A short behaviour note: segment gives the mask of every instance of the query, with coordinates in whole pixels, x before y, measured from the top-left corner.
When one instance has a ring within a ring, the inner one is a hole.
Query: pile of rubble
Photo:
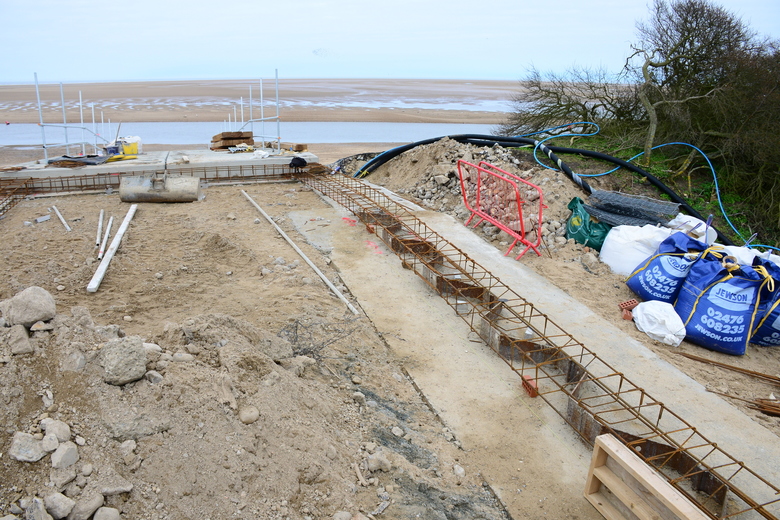
[[[96,326],[85,307],[72,307],[70,316],[57,313],[53,297],[41,287],[31,287],[0,303],[0,370],[3,379],[1,420],[6,427],[5,454],[0,455],[0,519],[11,520],[22,518],[84,520],[195,518],[338,519],[364,520],[380,514],[387,518],[406,518],[431,513],[430,518],[504,519],[505,513],[477,475],[470,475],[457,463],[459,443],[448,429],[437,422],[400,370],[389,365],[375,370],[365,355],[342,358],[321,344],[338,344],[338,337],[372,332],[366,320],[327,325],[302,317],[289,324],[276,336],[227,315],[198,316],[180,324],[168,323],[152,342],[138,336],[126,336],[119,325]]]
[[[519,149],[509,149],[496,145],[490,147],[460,143],[447,137],[433,143],[416,147],[396,157],[378,168],[364,179],[370,182],[386,187],[399,194],[405,195],[424,207],[452,215],[465,222],[471,215],[463,201],[457,167],[458,159],[474,164],[484,161],[536,185],[541,189],[544,206],[540,227],[542,235],[541,249],[565,254],[566,249],[581,252],[584,248],[565,238],[565,225],[572,212],[567,207],[573,197],[583,197],[583,193],[563,172],[546,168],[535,162],[529,152]],[[526,238],[532,242],[536,240],[536,228],[539,222],[537,195],[533,193],[526,199],[529,204],[524,207],[525,229],[529,230]],[[487,222],[482,222],[477,231],[498,248],[505,248],[512,244],[514,238]],[[354,174],[366,161],[340,161],[340,170],[347,174]],[[593,265],[597,264],[596,253],[588,248],[584,252],[589,255],[588,262]],[[480,220],[476,216],[471,223],[475,224]]]

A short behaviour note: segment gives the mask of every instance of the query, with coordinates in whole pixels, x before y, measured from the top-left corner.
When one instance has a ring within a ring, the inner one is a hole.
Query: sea
[[[0,123],[0,146],[40,146],[45,142],[48,147],[85,142],[99,147],[119,137],[139,137],[141,144],[208,145],[212,136],[224,131],[240,130],[240,125],[228,126],[218,122],[123,122],[121,126],[106,124],[70,124],[65,127],[61,124],[46,125],[42,127],[36,124],[4,124]],[[243,131],[252,131],[256,140],[272,141],[278,138],[284,142],[313,143],[410,143],[431,138],[464,134],[493,134],[496,125],[480,124],[409,123],[363,122],[279,122],[260,122],[245,124]]]

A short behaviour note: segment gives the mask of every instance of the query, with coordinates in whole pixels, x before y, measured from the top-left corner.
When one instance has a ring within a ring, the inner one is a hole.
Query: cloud
[[[620,70],[635,35],[635,21],[648,16],[648,2],[628,2],[624,0],[554,0],[533,3],[504,0],[421,2],[414,0],[376,0],[370,3],[356,0],[288,0],[283,17],[277,7],[254,0],[236,0],[220,9],[207,0],[136,0],[130,3],[115,3],[92,0],[31,0],[0,3],[0,13],[7,22],[0,34],[0,46],[6,50],[0,73],[0,83],[31,82],[36,71],[43,82],[71,81],[247,78],[270,77],[275,69],[287,77],[343,77],[519,79],[531,63],[541,70],[562,72],[573,65]],[[737,14],[760,33],[780,37],[780,2],[761,0],[712,0]]]

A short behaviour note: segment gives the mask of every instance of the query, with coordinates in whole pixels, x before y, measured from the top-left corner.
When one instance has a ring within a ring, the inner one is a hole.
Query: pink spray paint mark
[[[383,254],[383,253],[380,248],[379,245],[372,241],[368,240],[365,243],[368,248],[373,249],[375,254]]]

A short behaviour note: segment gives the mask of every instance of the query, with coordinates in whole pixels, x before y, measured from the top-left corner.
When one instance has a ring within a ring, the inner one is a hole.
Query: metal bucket
[[[122,202],[190,202],[197,201],[200,197],[200,178],[187,176],[150,175],[148,176],[124,177],[120,179],[119,195]]]

